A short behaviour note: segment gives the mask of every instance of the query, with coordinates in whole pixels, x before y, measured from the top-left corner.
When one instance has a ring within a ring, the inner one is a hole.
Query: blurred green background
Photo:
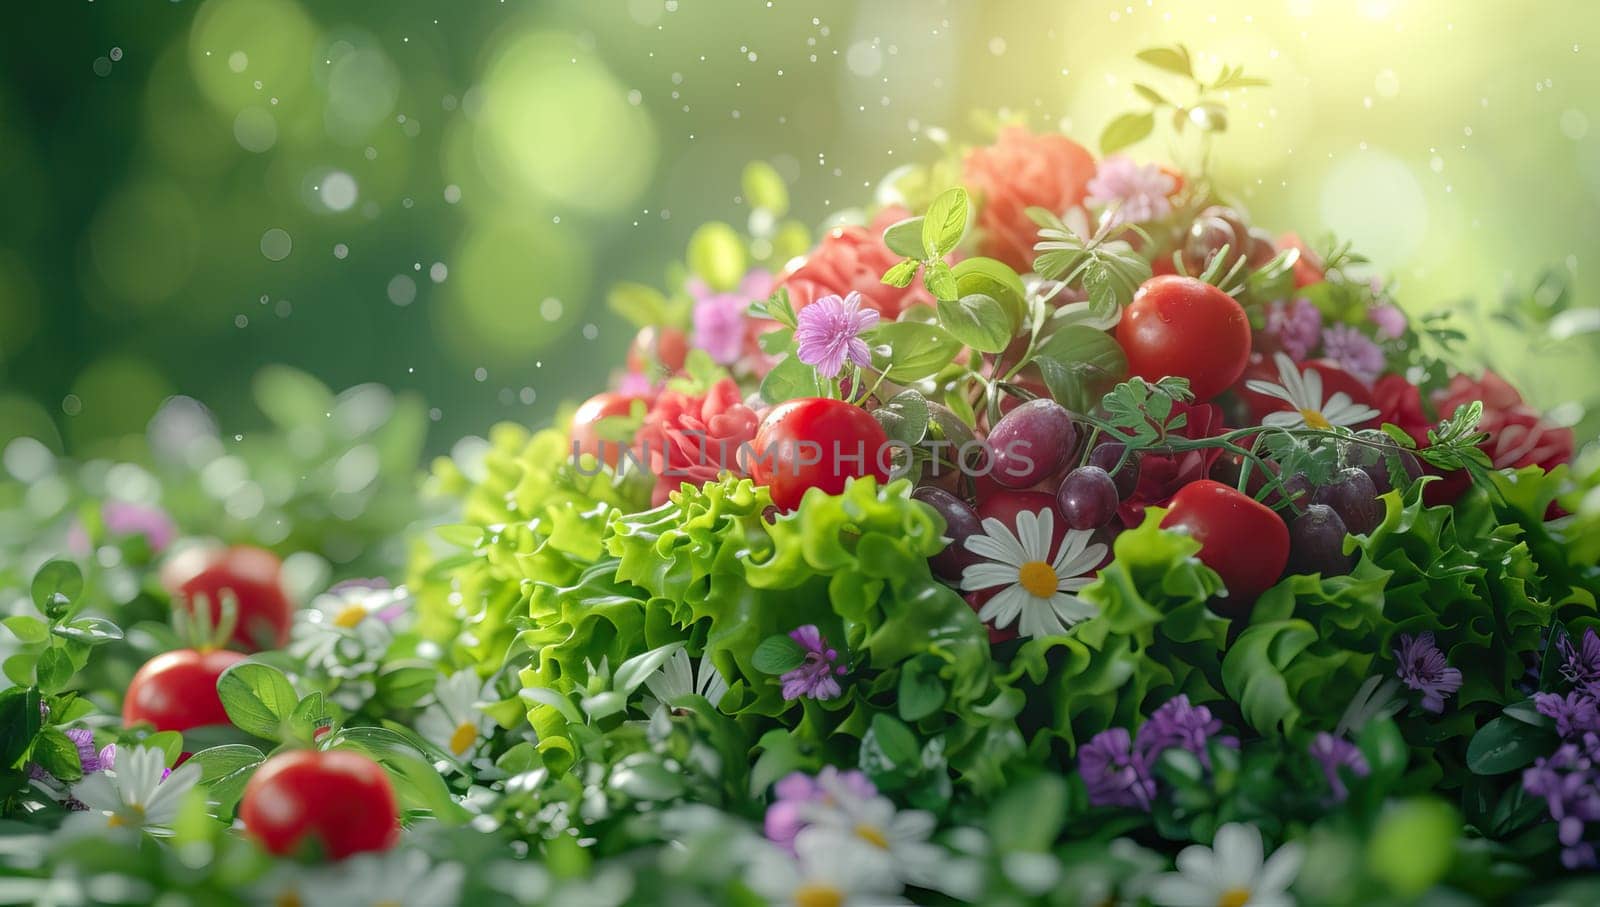
[[[164,397],[181,392],[209,404],[229,434],[255,428],[248,378],[264,363],[291,363],[337,388],[368,381],[419,391],[430,409],[432,450],[501,419],[547,420],[560,400],[596,390],[630,338],[599,301],[617,279],[658,283],[700,221],[740,218],[738,171],[747,159],[767,159],[790,181],[795,215],[812,224],[865,201],[888,169],[937,156],[940,140],[981,141],[994,114],[1068,132],[1090,146],[1109,117],[1133,106],[1134,50],[1181,40],[1210,68],[1228,60],[1273,81],[1232,102],[1233,121],[1219,148],[1219,169],[1258,225],[1314,236],[1332,228],[1370,254],[1413,312],[1457,306],[1473,337],[1468,362],[1493,361],[1539,403],[1594,435],[1585,404],[1595,397],[1600,176],[1600,13],[1586,0],[1526,5],[1407,0],[1228,2],[569,0],[487,2],[233,0],[121,3],[74,0],[11,10],[0,46],[0,192],[0,440],[31,433],[55,448],[89,454],[143,425]],[[1576,308],[1557,314],[1550,280],[1519,329],[1460,304],[1530,290],[1545,267],[1572,284]],[[1133,149],[1135,157],[1167,157],[1159,137]]]

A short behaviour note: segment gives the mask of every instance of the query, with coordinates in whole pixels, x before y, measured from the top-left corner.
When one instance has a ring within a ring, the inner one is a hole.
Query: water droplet
[[[288,232],[280,228],[271,228],[263,233],[260,243],[260,250],[265,257],[273,261],[281,261],[290,255],[293,245],[291,236]]]

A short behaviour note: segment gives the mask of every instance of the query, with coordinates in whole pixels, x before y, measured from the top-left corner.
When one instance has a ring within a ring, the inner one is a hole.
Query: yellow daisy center
[[[871,825],[861,824],[856,826],[855,831],[857,836],[879,848],[887,850],[889,846],[889,842],[881,830]]]
[[[339,627],[348,629],[357,626],[367,615],[367,610],[364,606],[357,604],[351,604],[342,609],[334,618],[333,623]]]
[[[304,903],[296,891],[292,890],[285,890],[278,895],[274,902],[274,907],[302,907]]]
[[[805,883],[794,890],[794,902],[797,907],[841,907],[844,903],[844,895],[839,889],[823,884]]]
[[[1298,410],[1301,417],[1309,428],[1326,430],[1332,427],[1329,421],[1320,410],[1308,408]]]
[[[449,747],[454,755],[460,756],[467,752],[476,741],[478,737],[478,731],[476,725],[471,722],[462,722],[454,731],[449,739]]]
[[[107,826],[111,828],[123,827],[142,820],[144,816],[144,808],[138,804],[127,804],[125,808],[132,818],[132,822],[120,812],[112,812],[107,819]]]
[[[1252,892],[1246,888],[1232,888],[1223,892],[1218,898],[1217,907],[1243,907],[1249,902]]]
[[[1059,580],[1051,564],[1041,561],[1029,561],[1020,565],[1018,584],[1033,596],[1041,598],[1050,598],[1057,590]]]

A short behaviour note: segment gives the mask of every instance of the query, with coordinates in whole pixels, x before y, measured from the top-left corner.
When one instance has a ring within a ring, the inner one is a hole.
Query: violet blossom
[[[151,554],[158,554],[165,550],[177,536],[177,527],[169,515],[157,506],[108,498],[100,507],[101,524],[107,536],[114,538],[141,536]],[[88,535],[81,522],[74,521],[68,530],[67,543],[69,549],[80,554],[87,554],[91,547]]]
[[[1376,343],[1352,326],[1341,324],[1333,324],[1321,332],[1324,355],[1362,382],[1370,385],[1382,374],[1386,366],[1386,359],[1382,350]]]
[[[1599,864],[1593,844],[1585,840],[1586,825],[1600,820],[1600,774],[1596,770],[1596,756],[1600,754],[1600,737],[1587,732],[1580,743],[1570,742],[1563,744],[1549,758],[1541,758],[1523,772],[1523,788],[1527,793],[1545,799],[1551,819],[1557,823],[1562,862],[1569,869],[1592,868]]]
[[[1560,670],[1563,677],[1592,697],[1600,697],[1600,635],[1592,628],[1587,628],[1581,642],[1576,648],[1569,637],[1563,636],[1558,640],[1558,650],[1563,659]]]
[[[799,666],[781,675],[783,699],[790,701],[804,697],[822,700],[835,699],[843,693],[836,677],[846,674],[846,668],[839,664],[840,653],[829,646],[817,627],[808,624],[791,631],[788,635],[805,650],[804,660]]]
[[[799,311],[794,337],[797,345],[796,356],[801,362],[814,367],[819,375],[826,378],[837,377],[847,359],[859,366],[867,367],[871,365],[870,349],[859,334],[878,323],[879,315],[875,309],[862,309],[860,293],[852,292],[844,298],[834,295],[822,297]]]
[[[1572,739],[1586,733],[1600,733],[1600,710],[1595,699],[1585,690],[1577,690],[1563,696],[1557,693],[1535,693],[1533,697],[1536,710],[1541,714],[1553,719],[1558,734],[1564,738]]]
[[[1100,161],[1093,178],[1088,181],[1086,203],[1105,209],[1105,221],[1113,226],[1162,220],[1172,212],[1170,195],[1176,188],[1175,178],[1155,164],[1140,165],[1124,155],[1115,155]]]
[[[1332,793],[1332,802],[1342,804],[1348,797],[1348,791],[1340,772],[1342,767],[1358,778],[1370,775],[1370,765],[1356,745],[1347,739],[1324,732],[1319,732],[1308,748],[1309,754],[1319,763]]]
[[[1305,361],[1322,340],[1322,314],[1315,304],[1304,298],[1295,298],[1286,303],[1273,303],[1267,312],[1266,332],[1276,337],[1285,352],[1296,362]]]
[[[1150,775],[1148,766],[1134,749],[1129,733],[1125,728],[1113,727],[1094,735],[1078,752],[1078,770],[1086,786],[1088,799],[1091,805],[1133,808],[1149,812],[1156,792],[1155,782]]]
[[[1211,766],[1207,743],[1222,729],[1222,721],[1214,717],[1207,706],[1193,706],[1185,693],[1174,697],[1155,710],[1139,729],[1136,739],[1136,746],[1141,763],[1152,767],[1167,748],[1180,747],[1195,755],[1208,770]],[[1226,745],[1237,746],[1237,739],[1223,737],[1220,741]]]
[[[1462,671],[1449,665],[1445,655],[1437,646],[1432,632],[1424,632],[1415,637],[1408,634],[1401,634],[1399,648],[1393,651],[1397,662],[1396,674],[1410,689],[1423,693],[1422,707],[1429,712],[1442,713],[1445,698],[1459,690],[1463,682]]]

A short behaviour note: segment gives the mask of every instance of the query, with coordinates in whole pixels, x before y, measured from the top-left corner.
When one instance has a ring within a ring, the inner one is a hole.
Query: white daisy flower
[[[394,637],[392,622],[410,607],[411,598],[405,587],[387,588],[361,582],[340,585],[315,598],[311,605],[297,612],[289,651],[309,663],[328,667],[358,665],[364,668],[387,649]]]
[[[1096,608],[1072,594],[1094,581],[1089,575],[1105,557],[1105,544],[1088,544],[1093,532],[1085,530],[1069,530],[1053,557],[1050,552],[1054,529],[1053,512],[1047,508],[1037,512],[1025,511],[1017,513],[1015,535],[1000,519],[983,519],[983,532],[968,536],[964,544],[971,551],[988,560],[964,568],[960,584],[962,591],[985,590],[1000,586],[1006,587],[983,605],[979,618],[1000,630],[1020,620],[1019,634],[1032,638],[1064,634],[1070,626],[1096,615]]]
[[[1171,907],[1290,907],[1296,902],[1287,890],[1296,877],[1303,859],[1303,850],[1297,842],[1285,844],[1263,862],[1263,844],[1259,831],[1249,824],[1229,823],[1216,830],[1213,848],[1193,844],[1180,852],[1176,860],[1178,871],[1156,877],[1147,894],[1156,904]]]
[[[298,880],[292,895],[309,907],[434,907],[456,907],[465,874],[464,867],[458,863],[433,864],[425,853],[415,850],[395,850],[388,853],[360,855],[303,874],[304,878]]]
[[[166,771],[164,752],[156,749],[138,747],[125,750],[119,748],[114,768],[90,774],[73,787],[73,796],[87,808],[80,822],[103,828],[138,828],[155,835],[170,834],[170,826],[176,820],[184,797],[198,782],[202,771],[197,764],[187,763],[163,778]]]
[[[796,837],[794,856],[774,846],[759,851],[747,869],[746,884],[770,904],[796,907],[883,907],[910,903],[899,897],[901,882],[882,850],[860,846],[860,838],[827,828],[806,828]]]
[[[820,799],[805,806],[802,815],[809,827],[831,829],[843,839],[854,839],[857,847],[863,843],[884,853],[900,878],[914,884],[927,884],[936,877],[940,862],[946,857],[943,850],[928,842],[938,823],[933,814],[922,810],[898,810],[890,799],[881,795],[864,798],[838,773],[823,773],[815,779],[823,791]]]
[[[1315,367],[1307,367],[1303,373],[1289,356],[1281,352],[1274,355],[1281,383],[1252,379],[1245,383],[1249,390],[1287,402],[1293,409],[1269,414],[1263,419],[1263,425],[1289,428],[1308,427],[1318,429],[1358,425],[1380,415],[1376,409],[1354,402],[1349,395],[1341,391],[1324,400],[1322,377]]]
[[[469,758],[479,744],[486,740],[493,722],[478,708],[477,703],[491,698],[488,685],[482,683],[473,670],[461,670],[439,682],[434,691],[435,702],[419,716],[416,727],[418,733],[459,759]]]
[[[714,707],[719,705],[721,700],[729,691],[729,685],[709,659],[692,660],[682,647],[673,652],[663,664],[643,682],[645,687],[659,702],[669,704],[686,695],[701,695]]]

